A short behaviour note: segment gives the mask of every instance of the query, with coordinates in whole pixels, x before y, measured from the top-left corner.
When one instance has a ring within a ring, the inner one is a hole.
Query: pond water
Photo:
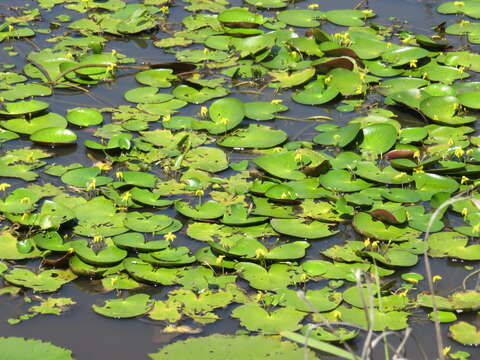
[[[0,295],[0,336],[40,339],[71,350],[76,360],[116,359],[121,360],[145,359],[161,347],[179,340],[214,334],[248,333],[238,320],[230,317],[232,310],[240,306],[236,302],[214,311],[220,319],[209,324],[201,324],[184,315],[179,324],[191,327],[193,333],[165,332],[166,321],[151,320],[147,315],[128,319],[114,319],[98,315],[92,309],[92,305],[102,306],[105,301],[138,293],[149,294],[154,300],[165,300],[170,292],[180,286],[152,286],[143,284],[132,290],[105,290],[100,280],[81,276],[51,294],[38,294],[25,288],[16,296]],[[341,95],[329,102],[314,106],[303,105],[290,99],[293,94],[303,89],[300,85],[279,90],[268,86],[273,81],[265,73],[261,79],[253,79],[255,85],[264,80],[266,86],[240,86],[230,88],[229,96],[243,102],[282,100],[288,111],[279,113],[274,120],[263,122],[244,119],[241,125],[262,124],[288,133],[288,141],[310,142],[320,132],[314,128],[321,124],[347,125],[352,119],[365,115],[369,110],[378,106],[393,112],[402,128],[423,126],[432,120],[405,106],[382,105],[383,97],[373,91],[367,95],[362,110],[345,112],[336,110],[342,99]],[[64,7],[70,3],[82,5],[82,1],[60,1],[50,10],[40,7],[53,1],[12,0],[0,2],[0,14],[5,20],[25,14],[25,10],[40,9],[40,16],[26,25],[13,23],[15,28],[50,29],[48,33],[37,32],[34,37],[4,40],[0,49],[0,65],[13,64],[11,71],[21,73],[27,63],[26,56],[32,52],[53,47],[51,39],[69,35],[76,38],[85,36],[67,28],[69,24],[87,15]],[[346,0],[325,0],[321,2],[305,1],[288,4],[288,9],[307,9],[325,11],[340,9],[372,9],[377,16],[367,20],[398,32],[433,35],[432,28],[446,21],[449,26],[461,18],[454,15],[441,15],[436,9],[443,1],[385,0],[350,1]],[[116,108],[122,105],[136,106],[124,98],[125,91],[141,86],[134,77],[140,70],[118,70],[114,81],[101,81],[91,86],[83,85],[90,92],[56,87],[52,96],[34,98],[49,104],[49,112],[64,115],[75,107]],[[108,156],[118,156],[122,151],[106,152],[91,150],[84,145],[87,140],[99,142],[96,130],[103,125],[82,127],[70,124],[69,128],[78,136],[75,144],[56,147],[33,144],[28,135],[0,144],[0,155],[25,147],[49,151],[53,156],[43,159],[47,165],[68,165],[77,163],[86,168],[100,161],[108,164]],[[171,35],[154,28],[137,34],[121,36],[105,35],[104,53],[115,52],[134,59],[136,64],[176,62],[176,52],[186,48],[174,47],[174,51],[164,51],[152,43]],[[408,324],[412,332],[405,345],[405,357],[412,360],[436,358],[437,349],[433,322],[426,318],[431,309],[414,305],[416,294],[429,291],[428,283],[423,279],[408,295],[412,300],[406,311],[410,314]],[[478,269],[478,261],[461,260],[452,257],[431,258],[432,274],[442,278],[434,284],[437,295],[446,296],[463,289],[462,282],[467,275]],[[365,241],[366,237],[355,231],[351,224],[352,215],[345,222],[333,221],[340,231],[324,238],[309,240],[310,245],[299,263],[311,260],[329,260],[319,252],[351,240]],[[32,305],[25,297],[35,300],[36,295],[72,298],[77,303],[59,316],[40,315],[13,325],[8,324],[8,320],[26,313]],[[174,247],[186,246],[192,254],[209,244],[204,241],[197,241],[187,234],[187,225],[196,220],[182,215],[173,208],[160,208],[132,205],[128,211],[146,211],[166,215],[181,222],[183,227],[175,232]],[[382,277],[382,281],[394,281],[392,289],[398,290],[404,282],[400,276],[405,273],[419,273],[426,277],[422,255],[418,251],[419,259],[416,265],[404,267],[384,266],[395,270],[394,274]],[[184,8],[188,4],[179,0],[170,4],[167,23],[160,22],[175,32],[182,29],[181,20],[193,13]],[[451,347],[450,353],[465,351],[471,354],[470,359],[480,359],[480,351],[475,347],[461,345],[448,336],[450,323],[441,324],[444,346]],[[0,225],[3,232],[13,232],[19,240],[44,231],[34,226],[14,227],[3,210]],[[257,158],[258,153],[221,147],[213,143],[207,146],[224,149],[230,163]],[[12,185],[1,196],[6,196],[14,190],[28,186],[29,182],[9,176],[8,170],[0,167],[0,182]],[[478,47],[463,36],[447,35],[454,50],[460,49],[477,53]],[[42,267],[40,258],[15,261],[5,258],[11,272],[14,267],[38,270]],[[89,199],[102,195],[102,187],[86,190],[87,185],[65,190],[69,194]],[[174,115],[199,117],[200,106],[210,106],[215,99],[197,104],[187,104]],[[444,216],[445,232],[465,224],[459,212],[450,211]],[[33,184],[64,186],[60,178],[44,173],[41,167]],[[330,280],[317,277],[293,289],[324,289]],[[162,198],[193,200],[195,204],[209,199],[209,189],[204,188],[206,196],[195,196],[194,192]],[[361,332],[356,338],[347,342],[354,351],[360,354],[367,333]],[[480,327],[476,311],[458,313],[458,319]],[[165,174],[158,163],[150,163],[147,169],[162,181],[172,178]],[[265,293],[264,289],[253,289],[246,280],[240,277],[235,282],[252,296],[257,292]],[[126,165],[117,158],[112,170],[106,170],[102,175],[115,177],[115,172],[128,170]],[[321,29],[330,33],[345,31],[346,27],[325,21]],[[229,168],[214,174],[203,173],[209,177],[229,178],[239,172]],[[402,340],[403,330],[388,336],[388,342],[394,350]],[[393,354],[385,355],[383,341],[372,352],[372,359],[384,359]],[[274,18],[278,9],[267,10],[250,6],[250,11]],[[316,150],[328,150],[334,156],[343,151],[339,147],[315,146]],[[156,120],[146,125],[142,130],[162,129],[162,121]],[[61,225],[61,233],[71,235],[73,226],[69,223]],[[290,236],[287,232],[279,236],[284,242],[304,240]],[[226,7],[245,6],[244,1],[225,2]],[[367,211],[369,206],[351,203],[357,212]],[[299,36],[305,36],[308,27],[294,27]],[[249,170],[258,177],[259,168],[250,161]],[[475,289],[477,278],[473,276],[468,282],[468,289]],[[470,71],[469,82],[479,81],[477,72]],[[173,178],[180,179],[186,167],[179,167]],[[336,359],[340,357],[317,352],[322,359]],[[343,291],[356,283],[346,281],[338,291]],[[115,122],[107,110],[104,124]],[[62,23],[58,19],[58,15],[69,15],[68,21]],[[429,207],[430,197],[417,202]],[[478,133],[471,132],[473,148],[480,143],[472,138]],[[146,237],[162,240],[164,233]],[[122,0],[127,4],[138,4],[144,1]],[[188,48],[203,49],[203,44],[194,44]],[[216,76],[218,70],[210,70],[204,74]],[[97,233],[85,230],[89,235],[90,242]],[[468,112],[475,117],[480,106]],[[474,180],[479,174],[477,169],[469,177]],[[418,67],[427,61],[422,58],[418,58]],[[172,88],[161,88],[162,93],[171,92]],[[450,175],[460,183],[461,175]],[[477,121],[466,125],[476,129]],[[448,194],[447,198],[463,188],[456,189]],[[471,246],[479,237],[471,236]],[[74,49],[74,56],[85,50]],[[475,310],[480,307],[478,301],[472,306]],[[359,151],[354,145],[349,151]],[[377,163],[386,166],[385,159]],[[159,1],[156,7],[166,6]],[[264,243],[274,244],[271,238]],[[80,238],[78,231],[72,238]],[[399,43],[397,36],[391,42]],[[205,224],[218,222],[218,218]],[[410,70],[417,66],[415,60]],[[88,35],[88,28],[81,31]],[[138,131],[130,131],[138,137]]]

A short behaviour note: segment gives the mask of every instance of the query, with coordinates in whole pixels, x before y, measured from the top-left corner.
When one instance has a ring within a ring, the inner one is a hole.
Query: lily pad
[[[33,133],[29,138],[34,142],[44,145],[56,146],[61,145],[66,145],[75,143],[77,139],[77,135],[72,131],[64,128],[48,127],[49,128],[44,128]]]
[[[330,236],[334,234],[338,233],[338,230],[331,230],[332,225],[330,224],[317,221],[313,221],[309,223],[303,220],[299,219],[272,219],[270,222],[274,230],[282,234],[297,237],[309,239],[316,239]]]
[[[92,307],[95,312],[99,314],[107,317],[116,318],[131,318],[135,317],[140,316],[146,313],[151,309],[153,305],[153,301],[148,294],[137,294],[125,298],[112,300],[107,300],[104,306],[93,305]]]
[[[70,109],[67,113],[66,118],[69,123],[79,126],[93,126],[101,124],[103,121],[103,117],[101,113],[97,110],[92,108],[76,108]]]
[[[304,351],[307,351],[307,356],[311,359],[316,360],[317,358],[311,350],[301,348],[292,342],[282,341],[277,337],[268,337],[259,335],[253,336],[240,335],[236,336],[217,334],[206,337],[194,337],[165,346],[157,353],[149,355],[152,360],[170,360],[187,357],[194,352],[199,358],[207,360],[225,359],[236,360],[241,360],[249,358],[274,358],[280,360],[300,360],[304,358]]]

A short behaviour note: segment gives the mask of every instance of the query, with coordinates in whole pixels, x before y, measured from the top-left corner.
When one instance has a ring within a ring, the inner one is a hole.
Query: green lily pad
[[[155,240],[147,241],[142,233],[135,232],[123,233],[125,234],[118,235],[112,238],[114,244],[118,247],[123,249],[141,251],[156,251],[167,248],[169,246],[169,242],[166,240]]]
[[[25,252],[20,252],[17,246],[18,240],[11,234],[7,232],[2,232],[0,235],[0,259],[5,260],[18,260],[27,259],[39,257],[43,254],[37,249],[32,249],[32,251],[24,253]]]
[[[240,319],[240,323],[250,331],[259,331],[265,334],[276,334],[285,331],[293,331],[299,328],[299,322],[305,317],[305,313],[301,312],[290,307],[281,308],[272,312],[268,312],[258,305],[254,304],[246,304],[238,307],[233,310],[231,316]]]
[[[251,124],[247,129],[239,129],[226,136],[218,141],[219,145],[227,147],[240,148],[268,148],[276,146],[284,142],[287,138],[287,134],[281,130],[275,130],[267,126]]]
[[[101,170],[95,167],[96,168],[84,168],[71,170],[62,175],[61,180],[66,184],[78,187],[101,186],[109,183],[113,180],[110,177],[98,176],[101,172]]]
[[[69,123],[79,126],[93,126],[101,124],[103,121],[103,117],[101,113],[97,110],[92,108],[76,108],[70,109],[67,113],[66,118]]]
[[[183,215],[195,219],[213,219],[221,217],[225,211],[225,207],[220,203],[213,201],[208,201],[202,204],[195,207],[190,206],[187,202],[181,201],[176,201],[174,206],[177,211]]]
[[[331,230],[332,224],[325,223],[317,221],[313,221],[309,223],[301,219],[272,219],[270,222],[274,230],[282,234],[297,237],[309,239],[316,239],[330,236],[334,234],[338,233],[338,230]]]
[[[337,25],[346,26],[363,26],[364,24],[363,18],[364,19],[375,16],[375,12],[374,14],[373,11],[351,10],[347,9],[340,10],[332,10],[325,12],[325,16],[327,20]]]
[[[97,266],[110,266],[118,263],[122,261],[127,255],[127,251],[126,251],[115,246],[111,240],[107,238],[104,245],[99,247],[100,249],[95,249],[94,245],[90,246],[86,240],[79,240],[71,242],[71,247],[74,249],[75,253],[80,259],[89,264]]]
[[[368,213],[360,212],[354,216],[352,224],[356,231],[365,236],[371,238],[388,241],[395,241],[399,242],[417,238],[421,232],[407,228],[402,228],[391,225],[390,226],[386,225],[379,221],[375,221]]]
[[[351,143],[356,137],[360,129],[360,124],[352,124],[341,128],[329,131],[322,132],[321,134],[317,135],[313,138],[313,141],[318,144],[325,145],[330,145],[335,146],[344,147]]]
[[[12,117],[30,114],[35,114],[45,110],[50,106],[46,103],[41,101],[35,100],[27,100],[25,101],[21,101],[9,103],[2,103],[3,109],[4,110],[0,110],[0,116],[5,116]]]
[[[171,285],[175,284],[178,280],[179,270],[175,268],[155,267],[154,265],[142,260],[138,258],[129,257],[124,260],[123,263],[126,271],[135,279],[139,281],[152,284]]]
[[[360,149],[364,152],[376,154],[381,154],[387,151],[395,144],[397,136],[397,131],[392,125],[386,124],[375,124],[366,127],[362,129],[363,135],[363,140],[360,145]]]
[[[331,190],[339,192],[354,192],[369,188],[372,184],[365,181],[361,179],[353,179],[351,173],[346,170],[332,170],[327,173],[320,176],[320,184],[324,187]]]
[[[268,270],[259,265],[252,263],[238,263],[235,268],[240,271],[240,276],[249,282],[250,286],[256,289],[276,291],[287,287],[295,282],[298,275],[291,266],[284,264],[274,264],[270,266]]]
[[[464,345],[480,345],[480,332],[476,326],[464,321],[461,321],[449,327],[450,336],[456,341]]]
[[[420,103],[420,108],[421,112],[433,120],[448,124],[449,122],[455,114],[459,104],[459,99],[454,96],[432,96],[427,98]]]
[[[278,112],[283,112],[288,110],[288,107],[284,105],[279,103],[267,102],[249,102],[244,104],[245,116],[250,119],[256,120],[258,121],[273,120]]]
[[[317,290],[307,290],[303,296],[299,297],[298,292],[292,289],[281,290],[276,293],[279,299],[279,305],[295,308],[300,311],[309,312],[321,312],[330,311],[336,308],[342,302],[342,294],[338,292],[335,292],[327,287]]]
[[[172,99],[173,99],[173,95],[164,93],[159,93],[159,89],[157,87],[147,86],[145,87],[140,87],[131,89],[125,92],[124,96],[126,100],[134,103],[149,104],[154,104],[163,103]]]
[[[42,292],[53,292],[58,290],[63,285],[75,279],[76,275],[69,270],[45,270],[38,273],[35,273],[26,269],[15,268],[7,273],[2,274],[5,280],[15,285],[30,288],[35,291]]]
[[[35,132],[30,136],[30,140],[37,143],[44,145],[56,146],[57,145],[66,145],[75,143],[77,139],[77,135],[72,131],[68,129],[52,127],[47,127],[49,128],[44,128]]]
[[[172,95],[179,99],[190,103],[197,104],[203,103],[214,98],[222,97],[228,94],[228,90],[222,87],[219,87],[212,89],[205,87],[199,90],[189,86],[185,85],[180,85],[172,91]]]
[[[162,88],[167,88],[171,86],[171,81],[176,80],[177,76],[173,74],[173,70],[169,69],[154,69],[142,71],[136,74],[135,79],[141,84],[153,87]]]
[[[374,308],[373,313],[373,329],[376,331],[383,331],[387,329],[394,330],[400,330],[406,328],[408,325],[408,319],[409,313],[402,311],[398,311],[382,312]],[[367,326],[368,322],[366,313],[364,309],[356,308],[355,307],[349,308],[343,305],[332,311],[334,312],[320,314],[333,321],[340,321],[353,323],[362,326]],[[320,320],[320,316],[314,315],[314,319],[319,318]]]
[[[190,354],[195,353],[200,358],[206,360],[226,359],[235,360],[242,360],[250,358],[274,358],[278,360],[300,360],[304,358],[304,352],[306,351],[308,358],[314,360],[318,359],[311,350],[301,348],[292,342],[282,341],[277,337],[268,337],[259,335],[255,336],[250,336],[242,335],[236,336],[217,334],[206,337],[194,337],[165,346],[156,353],[149,355],[152,360],[170,360],[188,357]]]
[[[146,313],[151,309],[153,305],[153,301],[148,294],[137,294],[124,298],[111,300],[107,300],[103,306],[93,305],[92,307],[95,312],[99,314],[107,317],[116,318],[131,318],[135,317],[140,316]]]
[[[476,244],[470,245],[468,246],[469,241],[468,237],[457,232],[440,232],[430,235],[428,239],[429,251],[429,255],[433,257],[446,257],[457,258],[465,260],[478,260],[480,257],[480,245]]]
[[[128,229],[139,232],[158,233],[163,233],[175,220],[165,215],[157,214],[146,212],[130,212],[125,216],[124,224]]]
[[[228,168],[228,162],[225,153],[221,149],[209,147],[197,147],[186,154],[182,162],[182,165],[192,168],[212,172],[218,172],[224,170]]]
[[[47,128],[67,128],[67,122],[65,118],[55,113],[50,113],[43,115],[34,117],[30,120],[22,118],[16,118],[2,121],[2,127],[17,133],[30,135],[40,130]]]
[[[323,18],[325,13],[320,11],[314,10],[307,10],[293,9],[291,10],[286,10],[279,13],[277,17],[278,20],[290,26],[305,27],[309,28],[314,27],[321,25],[319,20]]]
[[[5,358],[14,359],[30,360],[37,359],[39,355],[45,360],[71,360],[73,359],[71,351],[54,345],[50,343],[35,339],[26,339],[18,337],[0,337],[0,347]]]

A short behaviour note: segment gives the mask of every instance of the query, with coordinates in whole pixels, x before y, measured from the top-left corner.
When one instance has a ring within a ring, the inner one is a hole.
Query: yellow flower
[[[295,157],[294,158],[295,161],[297,162],[301,162],[302,160],[302,154],[300,153],[296,153]]]
[[[15,30],[14,26],[12,25],[8,25],[8,31],[11,32]]]
[[[470,23],[471,22],[467,20],[463,20],[459,22],[459,26],[463,26],[462,27],[466,25],[469,25]]]
[[[342,315],[340,311],[336,310],[335,310],[331,313],[334,318],[337,319],[337,320],[342,318]]]
[[[220,119],[220,123],[225,125],[228,124],[229,120],[229,119],[225,117],[222,117],[221,121]]]
[[[168,233],[164,235],[164,239],[170,242],[172,242],[176,237],[176,235],[171,232]]]
[[[131,197],[131,193],[128,191],[127,191],[122,195],[121,199],[123,202],[127,202],[129,201]]]
[[[374,241],[373,243],[372,241],[371,248],[374,249],[378,248],[379,241],[378,243],[378,241]]]
[[[460,74],[463,74],[465,69],[465,67],[464,66],[460,66],[457,70]]]
[[[93,242],[95,243],[99,242],[103,240],[103,236],[99,235],[97,235],[93,237]]]
[[[309,9],[314,9],[319,8],[319,4],[311,4],[309,5],[308,6]]]
[[[22,221],[26,221],[24,220],[28,219],[29,215],[28,213],[23,213],[21,219]]]
[[[164,6],[160,8],[160,11],[164,14],[169,14],[169,8],[168,6]]]
[[[444,348],[443,348],[442,352],[444,356],[447,356],[451,350],[451,346],[449,346]]]
[[[225,257],[224,255],[218,255],[220,256],[216,257],[215,263],[218,265],[220,265]]]
[[[255,251],[255,256],[257,259],[260,258],[264,258],[266,254],[266,251],[260,248]]]
[[[123,172],[119,171],[118,170],[115,174],[115,176],[116,178],[121,180],[122,179],[124,178]]]
[[[4,191],[10,187],[11,187],[11,185],[7,183],[1,183],[0,186],[0,191]]]
[[[204,48],[203,51],[204,55],[205,54],[209,53],[209,49],[208,48]]]
[[[168,114],[164,116],[163,116],[162,120],[166,122],[170,121],[171,120],[171,116],[172,115]]]
[[[434,283],[442,279],[443,278],[439,275],[434,275],[432,278],[433,283]]]
[[[466,4],[462,1],[454,1],[454,6],[463,6]]]
[[[462,176],[461,181],[461,183],[462,185],[467,182],[471,180],[467,177],[466,176]]]
[[[468,208],[463,208],[461,212],[462,216],[466,217],[468,214]]]
[[[87,185],[86,190],[88,191],[96,189],[96,180],[94,177]]]
[[[208,113],[208,108],[204,106],[202,106],[200,110],[200,114],[202,117],[206,117],[206,116]]]
[[[422,78],[424,79],[428,78],[428,74],[429,73],[425,72],[422,74]]]
[[[480,223],[476,224],[474,227],[473,225],[472,232],[475,233],[479,233],[480,231]]]
[[[418,280],[412,277],[413,278],[409,278],[411,277],[404,279],[410,283],[417,284],[418,282]],[[399,294],[401,295],[404,293]],[[403,295],[404,296],[407,294]]]
[[[25,197],[21,199],[20,202],[20,203],[24,204],[25,203],[30,203],[31,199],[27,197]]]
[[[461,147],[457,147],[454,152],[455,156],[459,157],[458,158],[462,157],[465,153],[465,152]]]
[[[355,94],[362,94],[363,90],[363,88],[360,84],[355,90]]]
[[[111,165],[110,164],[99,161],[94,164],[94,167],[96,167],[103,171],[107,171],[111,169]]]
[[[409,65],[410,68],[416,68],[417,66],[417,64],[418,60],[414,59],[415,60],[410,60]]]
[[[419,166],[419,167],[414,168],[414,172],[417,173],[424,173],[423,168],[423,166]]]
[[[369,247],[371,244],[370,238],[366,238],[363,243],[364,247]]]
[[[279,104],[283,102],[283,100],[281,99],[273,99],[272,101],[271,99],[271,104]]]
[[[199,190],[196,190],[194,194],[199,197],[204,195],[204,191],[201,189],[197,189]]]
[[[362,13],[366,16],[368,16],[374,13],[373,12],[371,9],[364,9],[366,10],[362,10]]]
[[[447,144],[450,146],[454,144],[454,140],[450,137]]]
[[[107,66],[105,71],[107,72],[105,73],[113,73],[113,72],[117,65],[114,63],[111,64]]]
[[[116,56],[117,52],[115,49],[111,49],[113,50],[111,52],[112,56]]]

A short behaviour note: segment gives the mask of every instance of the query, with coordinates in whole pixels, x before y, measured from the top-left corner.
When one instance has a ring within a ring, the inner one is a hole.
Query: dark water
[[[162,334],[165,324],[144,319],[114,320],[96,315],[91,308],[91,304],[102,304],[104,300],[112,298],[112,293],[98,293],[98,282],[86,279],[79,279],[62,288],[56,296],[70,297],[78,303],[62,316],[40,316],[13,326],[6,324],[8,318],[16,317],[26,312],[30,304],[25,304],[21,296],[17,298],[6,295],[0,297],[0,336],[18,336],[41,339],[72,350],[77,360],[128,360],[147,359],[147,354],[154,352],[161,346],[174,340],[184,339],[190,335]],[[432,34],[431,28],[446,20],[451,23],[455,18],[442,16],[434,11],[441,1],[389,0],[369,0],[369,6],[379,15],[372,20],[378,24],[388,25],[400,20],[391,20],[392,16],[408,22],[403,23],[404,29],[417,33]],[[96,87],[93,95],[67,91],[56,91],[55,96],[41,99],[51,104],[51,111],[63,114],[70,108],[80,106],[106,107],[124,104],[123,94],[127,89],[137,86],[132,73],[127,72],[112,84],[104,84]],[[408,359],[433,359],[436,352],[432,322],[426,320],[422,309],[414,310],[409,322],[415,331],[406,345]],[[174,56],[152,46],[150,40],[134,38],[120,41],[109,41],[106,52],[114,48],[119,52],[134,57],[139,61],[158,62],[173,60]],[[441,259],[432,261],[433,273],[444,278],[436,284],[439,295],[445,295],[461,288],[462,281],[469,272],[464,266],[470,264]],[[355,115],[336,112],[333,107],[310,107],[291,102],[288,91],[275,97],[283,99],[290,110],[282,115],[296,117],[324,115],[333,117],[335,123],[345,123]],[[77,146],[55,150],[57,156],[46,160],[51,163],[67,164],[78,162],[89,166],[92,161],[85,157],[86,151],[82,144],[85,139],[94,139],[90,133],[81,130]],[[288,132],[291,140],[311,140],[314,128],[320,121],[296,121],[277,119],[273,125]],[[227,317],[232,307],[216,312],[223,318],[213,324],[202,326],[189,324],[201,328],[201,336],[215,333],[234,334],[239,328],[238,321]],[[21,55],[16,57],[9,57],[3,47],[11,44],[4,42],[0,51],[0,63],[16,63],[16,72],[24,66],[23,57],[34,49],[31,43],[24,41],[17,41],[12,44]],[[307,258],[320,259],[319,251],[339,242],[356,237],[353,232],[343,232],[338,236],[315,242],[309,248]],[[319,2],[321,10],[352,8],[357,1],[341,0],[324,0]],[[470,351],[472,360],[480,359],[480,351],[474,348],[465,348],[447,338],[448,324],[442,326],[445,345],[457,350]],[[273,90],[268,88],[260,95],[238,93],[234,95],[245,101],[273,99]],[[411,126],[420,123],[415,114],[392,108],[399,116],[400,121]],[[59,7],[54,11],[45,14],[44,25],[60,14],[68,14],[74,19],[78,18],[78,13]],[[182,8],[182,2],[178,1],[176,7],[171,8],[170,21],[179,21],[188,14]],[[169,289],[165,287],[148,287],[139,291],[151,293],[155,299],[162,299]],[[5,5],[36,5],[31,1],[12,1],[0,0],[0,15],[9,13]],[[188,239],[183,233],[177,237],[178,245],[186,245],[195,250],[204,245]],[[45,40],[55,35],[55,31],[49,35],[38,34],[33,40],[41,48],[50,46]],[[0,151],[27,146],[30,141],[15,141],[3,145]],[[183,115],[196,114],[200,106],[190,106],[181,110]],[[424,264],[422,260],[416,266],[404,271],[424,273]],[[385,359],[382,342],[375,351],[375,359]],[[480,326],[477,315],[461,315],[466,320]],[[51,182],[54,178],[42,174],[38,180],[41,184]],[[394,347],[400,340],[392,335],[388,340]],[[355,349],[363,343],[360,336],[351,346]],[[298,3],[303,8],[314,1]],[[469,287],[475,286],[476,279],[471,279]],[[325,29],[331,31],[336,28],[329,24]],[[461,39],[456,38],[457,45],[462,46]],[[23,186],[21,181],[11,183]],[[158,38],[166,36],[159,32]],[[232,4],[241,5],[238,0]]]

